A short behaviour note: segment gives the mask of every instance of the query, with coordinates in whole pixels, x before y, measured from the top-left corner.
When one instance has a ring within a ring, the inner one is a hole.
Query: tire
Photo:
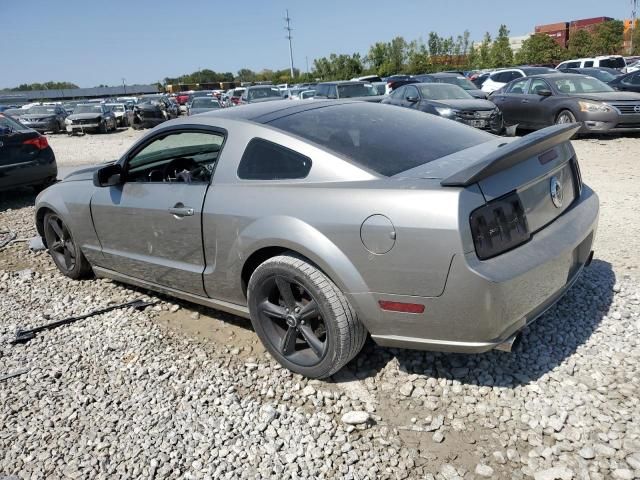
[[[559,112],[556,118],[556,124],[560,124],[575,123],[576,121],[575,115],[569,110],[566,110],[566,109]]]
[[[248,299],[251,321],[256,332],[265,347],[281,365],[294,372],[310,378],[326,378],[335,373],[359,353],[365,343],[367,332],[342,292],[323,272],[303,258],[290,254],[284,254],[267,260],[256,268],[248,283]]]
[[[70,230],[57,214],[51,212],[44,215],[44,230],[46,243],[49,253],[60,272],[66,276],[76,280],[88,277],[92,271],[91,266],[74,240]]]
[[[59,123],[56,122],[56,123],[52,131],[52,133],[56,134],[60,133],[61,129]]]
[[[100,125],[98,130],[101,134],[105,134],[108,133],[109,129],[106,120],[104,120]]]

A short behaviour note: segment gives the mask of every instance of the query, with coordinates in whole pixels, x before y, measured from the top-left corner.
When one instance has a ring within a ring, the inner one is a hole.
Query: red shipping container
[[[535,27],[535,33],[546,33],[552,31],[556,31],[560,30],[565,29],[568,27],[568,22],[558,22],[560,23],[547,24],[543,25],[539,25]]]
[[[575,28],[586,27],[603,23],[614,19],[610,17],[595,17],[593,18],[575,20],[570,22],[570,27]]]
[[[561,47],[566,48],[568,41],[568,33],[566,28],[561,30],[552,31],[544,32],[539,33],[544,33],[555,40]]]

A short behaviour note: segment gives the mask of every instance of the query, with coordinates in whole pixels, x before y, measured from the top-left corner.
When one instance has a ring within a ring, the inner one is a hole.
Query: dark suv
[[[317,84],[314,88],[315,92],[315,98],[328,99],[336,99],[355,98],[373,102],[380,102],[382,98],[372,84],[368,82],[358,81],[336,81],[334,82],[325,82]]]

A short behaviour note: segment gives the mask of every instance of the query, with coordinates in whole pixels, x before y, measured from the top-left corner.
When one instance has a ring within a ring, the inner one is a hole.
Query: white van
[[[626,67],[625,59],[620,55],[608,55],[606,56],[599,56],[591,58],[584,58],[565,61],[560,64],[555,68],[559,70],[573,68],[602,67],[611,68],[621,70]]]

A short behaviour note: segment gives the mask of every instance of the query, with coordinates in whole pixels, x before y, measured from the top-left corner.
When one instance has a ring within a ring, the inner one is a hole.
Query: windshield
[[[614,89],[595,78],[587,76],[575,76],[575,78],[564,78],[552,80],[558,90],[565,94],[571,95],[589,93],[613,92]]]
[[[392,176],[464,149],[492,140],[494,135],[457,123],[410,109],[367,102],[354,102],[309,110],[285,116],[269,122],[270,125],[308,140],[349,159],[364,168],[385,176]]]
[[[584,74],[595,78],[603,82],[607,83],[616,78],[616,76],[608,72],[603,70],[594,69],[592,70],[584,70],[580,72]]]
[[[103,111],[101,106],[99,105],[78,105],[74,110],[74,114],[87,113],[92,113],[101,114]]]
[[[558,70],[546,67],[528,67],[526,68],[522,68],[522,70],[525,74],[527,76],[554,73],[559,73]]]
[[[114,112],[124,112],[125,110],[124,106],[122,105],[113,105],[109,106],[110,110]]]
[[[262,88],[252,89],[248,90],[248,94],[247,95],[249,99],[255,99],[270,98],[274,97],[281,98],[281,93],[279,89],[275,87],[268,87],[266,88]]]
[[[52,115],[56,114],[55,107],[51,106],[34,106],[29,109],[29,113],[32,114],[45,114]]]
[[[625,67],[627,65],[622,57],[614,57],[612,58],[600,59],[599,62],[599,66],[617,69],[621,69]]]
[[[220,105],[217,99],[210,97],[201,97],[199,98],[195,98],[192,103],[191,108],[219,108]]]
[[[419,86],[422,97],[433,100],[447,100],[468,99],[473,98],[471,95],[458,86],[449,84],[428,84]]]
[[[241,97],[245,90],[243,89],[235,89],[233,92],[232,96],[237,97]]]
[[[156,101],[163,97],[161,96],[163,95],[149,95],[151,96],[146,96],[140,97],[139,102],[140,103],[146,103]]]
[[[337,85],[338,94],[338,98],[348,98],[369,96],[373,96],[377,95],[377,91],[373,87],[371,84],[349,84],[345,85]]]
[[[462,76],[458,76],[456,77],[439,77],[441,78],[436,77],[438,82],[451,84],[456,85],[466,90],[477,90],[477,88],[471,81],[466,78]]]

